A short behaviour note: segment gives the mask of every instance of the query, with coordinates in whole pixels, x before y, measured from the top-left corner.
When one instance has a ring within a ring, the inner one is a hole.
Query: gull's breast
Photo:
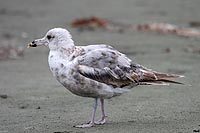
[[[70,62],[63,59],[62,59],[56,55],[50,54],[49,56],[48,63],[49,61],[49,66],[55,78],[67,89],[74,94],[85,97],[95,97],[110,98],[113,96],[113,92],[111,87],[105,84],[88,78],[80,74],[77,67],[78,67],[78,62],[75,60]]]

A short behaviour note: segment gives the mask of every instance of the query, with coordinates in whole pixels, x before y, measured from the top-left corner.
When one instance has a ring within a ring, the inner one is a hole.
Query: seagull
[[[74,42],[70,33],[66,29],[60,28],[56,28],[49,30],[43,38],[35,40],[28,44],[28,47],[32,47],[45,46],[49,48],[48,63],[51,71],[56,79],[67,89],[74,94],[79,96],[93,98],[94,100],[94,104],[92,113],[91,118],[88,123],[74,126],[80,128],[85,128],[103,124],[106,122],[106,117],[104,107],[104,99],[109,99],[120,95],[125,92],[129,92],[131,88],[141,85],[169,85],[170,83],[183,84],[169,79],[174,78],[185,77],[181,75],[163,73],[151,70],[135,62],[130,59],[124,54],[118,51],[112,47],[108,45],[104,44],[100,44],[83,46],[75,46]],[[101,119],[95,122],[95,115],[98,104],[99,100],[102,114]]]

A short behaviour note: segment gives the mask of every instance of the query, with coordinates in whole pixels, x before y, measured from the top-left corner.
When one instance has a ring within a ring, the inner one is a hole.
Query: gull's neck
[[[58,45],[57,43],[57,46],[52,48],[52,50],[50,47],[50,51],[51,51],[64,52],[62,51],[68,52],[64,54],[66,54],[70,53],[68,54],[72,53],[70,51],[74,49],[75,45],[74,46],[74,41],[72,39],[68,39],[66,40],[60,40]]]
[[[50,51],[49,56],[54,55],[58,55],[56,56],[60,58],[60,57],[67,60],[74,51],[75,50],[75,46],[73,41],[72,39],[68,39],[68,40],[59,41],[61,42],[58,44],[59,45],[53,48],[50,48]]]
[[[74,51],[75,47],[74,43],[72,39],[70,39],[64,43],[63,42],[63,46],[61,42],[61,44],[58,48],[58,51],[62,54],[68,56],[70,56]]]

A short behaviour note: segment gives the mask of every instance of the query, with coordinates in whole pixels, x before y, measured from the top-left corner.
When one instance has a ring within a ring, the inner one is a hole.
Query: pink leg
[[[80,125],[76,125],[75,127],[80,128],[87,128],[91,127],[95,125],[95,117],[97,106],[97,100],[99,99],[95,98],[95,102],[93,108],[92,116],[90,121],[88,122],[90,123]]]
[[[106,121],[105,117],[106,118],[104,107],[104,99],[100,99],[101,107],[102,117],[99,121],[95,122],[95,124],[100,125],[104,124]]]

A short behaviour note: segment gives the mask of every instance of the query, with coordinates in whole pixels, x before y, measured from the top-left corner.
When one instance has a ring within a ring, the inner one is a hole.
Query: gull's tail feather
[[[139,80],[139,85],[169,85],[170,83],[179,84],[183,84],[183,83],[171,80],[168,79],[175,78],[179,78],[184,77],[183,75],[179,75],[173,74],[162,73],[154,71],[147,69],[143,69],[139,71],[142,71],[142,79]]]
[[[184,84],[184,83],[176,81],[164,79],[160,80],[158,80],[166,83],[169,83],[180,84]]]
[[[143,81],[138,84],[140,85],[169,85],[170,83],[179,84],[185,84],[183,83],[171,80],[163,79],[161,80],[153,80],[155,81],[148,80],[150,81],[146,80],[148,81]]]
[[[183,75],[169,74],[165,73],[153,72],[158,79],[162,79],[175,78],[180,78],[185,77]]]

